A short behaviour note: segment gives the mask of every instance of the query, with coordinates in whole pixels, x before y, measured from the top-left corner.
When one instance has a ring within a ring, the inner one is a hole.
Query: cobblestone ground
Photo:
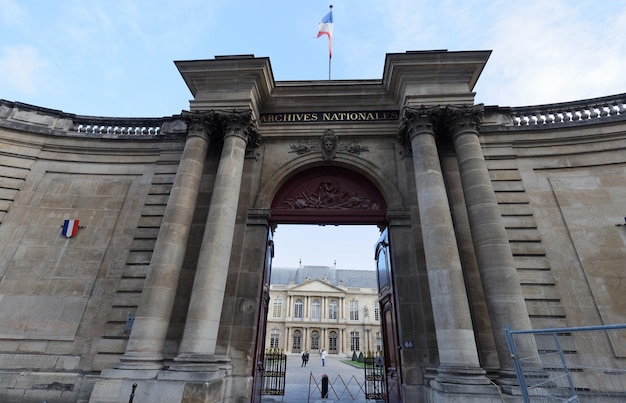
[[[319,354],[312,354],[306,367],[302,367],[300,355],[288,355],[287,362],[285,397],[271,396],[264,396],[263,402],[304,403],[308,402],[315,403],[346,402],[365,403],[366,399],[362,389],[364,380],[364,370],[342,362],[347,358],[327,355],[324,367]],[[323,373],[329,376],[329,394],[327,399],[321,399],[321,380]]]

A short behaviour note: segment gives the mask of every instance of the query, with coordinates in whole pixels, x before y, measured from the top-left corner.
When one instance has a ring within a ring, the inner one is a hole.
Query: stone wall
[[[0,401],[86,401],[100,371],[115,367],[125,348],[185,141],[186,127],[179,117],[152,119],[116,119],[78,116],[39,107],[0,101],[0,369]],[[623,264],[626,259],[626,234],[624,200],[626,196],[626,98],[621,95],[590,100],[528,108],[486,107],[479,137],[533,328],[626,323]],[[398,142],[395,123],[338,123],[340,155],[328,163],[319,153],[295,155],[291,146],[312,145],[324,131],[317,127],[262,126],[264,144],[247,155],[216,352],[230,356],[234,376],[224,384],[236,385],[223,393],[233,401],[248,393],[261,281],[261,268],[266,227],[254,222],[253,209],[269,209],[273,193],[290,174],[327,163],[354,169],[380,187],[389,207],[388,219],[395,227],[391,233],[398,235],[395,260],[401,336],[415,341],[416,349],[403,351],[406,396],[428,385],[429,374],[438,363],[438,357],[413,170],[409,151]],[[481,366],[489,372],[498,369],[493,333],[501,331],[491,326],[467,217],[458,166],[453,154],[445,151],[441,159],[463,265]],[[219,159],[210,153],[204,172],[164,353],[168,360],[176,355]],[[81,220],[77,236],[66,238],[60,234],[64,218]],[[612,340],[615,357],[626,357],[625,340]],[[293,95],[272,99],[279,111]],[[349,91],[345,90],[339,102],[350,102]],[[120,390],[118,397],[127,397],[126,389]],[[294,86],[281,91],[298,92]]]
[[[56,112],[2,101],[0,111],[3,118],[0,127],[0,191],[2,195],[0,241],[0,364],[3,371],[0,387],[3,402],[10,397],[20,401],[53,400],[53,396],[71,400],[88,399],[91,382],[88,375],[116,364],[125,349],[128,317],[134,315],[174,173],[179,163],[182,141],[174,136],[165,141],[154,137],[103,140],[103,136],[69,131],[73,118]],[[79,229],[75,236],[67,238],[60,234],[64,219],[79,219]]]

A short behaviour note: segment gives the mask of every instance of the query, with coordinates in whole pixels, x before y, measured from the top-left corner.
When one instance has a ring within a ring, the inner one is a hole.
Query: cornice
[[[258,58],[253,55],[237,55],[233,56],[217,56],[213,59],[185,61],[174,61],[176,66],[192,94],[194,98],[190,104],[190,110],[231,109],[250,109],[258,117],[261,102],[269,97],[275,85],[269,58],[265,57]]]
[[[473,89],[489,58],[491,51],[470,51],[452,52],[445,50],[435,50],[431,51],[410,51],[403,53],[387,54],[385,64],[382,81],[383,85],[399,105],[472,104],[474,97]]]

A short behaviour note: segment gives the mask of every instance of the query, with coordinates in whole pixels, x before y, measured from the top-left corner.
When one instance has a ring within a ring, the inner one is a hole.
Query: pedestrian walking
[[[321,353],[322,365],[323,366],[325,366],[325,362],[326,356],[327,354],[325,349],[323,349]]]
[[[306,367],[309,359],[309,355],[308,351],[305,351],[302,355],[302,363],[301,367]]]

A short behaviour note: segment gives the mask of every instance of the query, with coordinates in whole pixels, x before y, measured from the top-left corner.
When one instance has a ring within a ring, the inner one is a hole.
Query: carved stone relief
[[[363,152],[368,152],[369,150],[367,146],[363,146],[355,142],[340,144],[338,137],[332,129],[327,129],[319,139],[317,142],[311,141],[288,145],[290,149],[289,153],[294,153],[300,155],[302,155],[314,152],[321,152],[324,159],[328,161],[334,159],[337,151],[358,155]]]

